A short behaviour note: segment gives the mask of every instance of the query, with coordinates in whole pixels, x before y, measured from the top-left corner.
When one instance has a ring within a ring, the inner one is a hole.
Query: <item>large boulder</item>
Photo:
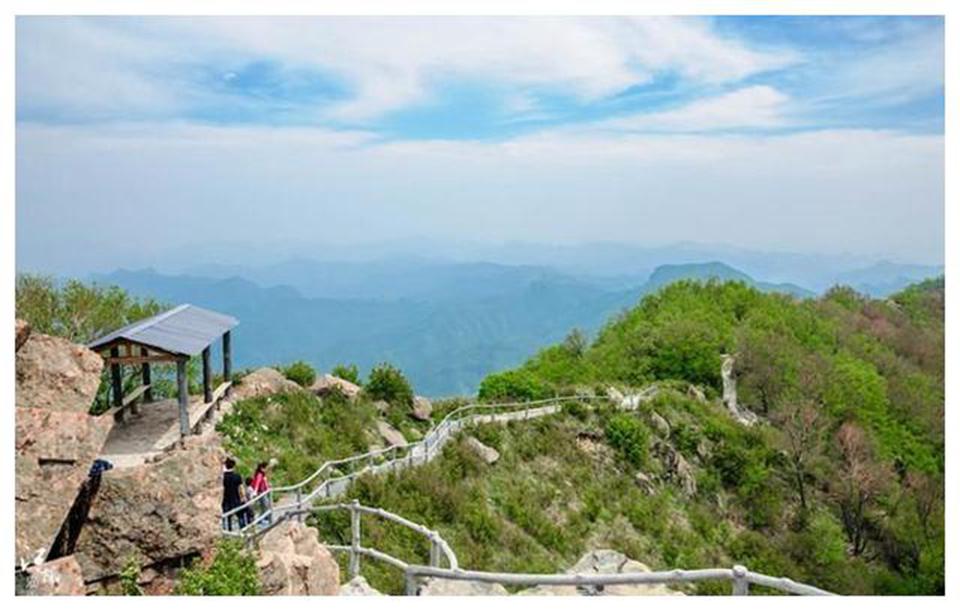
[[[31,332],[31,327],[26,321],[19,319],[15,319],[15,352],[19,351],[28,338]]]
[[[92,416],[87,413],[99,388],[103,360],[92,351],[63,339],[30,332],[16,354],[15,479],[16,527],[16,563],[20,566],[42,562],[46,557],[84,482],[93,461],[99,454],[114,422],[109,416]],[[18,342],[22,327],[17,324]]]
[[[573,586],[539,586],[522,591],[520,595],[594,595],[598,594],[622,596],[653,595],[683,595],[662,584],[624,584],[622,585],[592,586],[581,587]],[[601,549],[589,552],[580,558],[576,564],[566,571],[567,574],[591,575],[602,574],[646,573],[652,572],[645,564],[631,559],[618,551],[607,549]]]
[[[432,404],[429,399],[421,396],[414,397],[411,415],[414,419],[422,421],[430,421],[432,410]]]
[[[26,572],[27,576],[24,594],[31,595],[58,595],[81,596],[87,594],[80,565],[73,555],[59,558],[52,561],[30,567]]]
[[[296,521],[286,521],[270,531],[260,540],[258,552],[259,558],[257,563],[263,593],[269,595],[336,595],[340,592],[339,567],[329,551],[319,541],[317,529],[306,526]]]
[[[349,381],[329,374],[321,374],[310,387],[311,391],[320,396],[325,396],[333,392],[339,392],[349,399],[354,399],[360,394],[361,390],[360,386]]]
[[[419,596],[505,596],[510,593],[501,585],[494,583],[428,578],[419,589]]]
[[[470,436],[465,439],[466,445],[488,464],[494,464],[499,460],[500,456],[499,452],[495,449],[487,446],[474,437]]]
[[[220,536],[222,453],[216,436],[187,438],[182,447],[177,447],[160,456],[157,461],[133,467],[116,468],[103,474],[97,494],[91,501],[87,519],[78,537],[75,553],[88,583],[117,575],[132,557],[143,568],[199,554],[208,553]]]
[[[255,397],[268,396],[280,393],[297,392],[302,390],[298,384],[288,379],[281,373],[275,369],[265,367],[256,370],[240,379],[238,383],[232,390],[231,400],[235,402],[241,400]]]
[[[339,592],[339,596],[382,596],[382,593],[371,586],[362,575],[358,575],[341,586]]]
[[[62,338],[36,333],[32,333],[16,353],[16,407],[22,408],[44,409],[59,412],[87,413],[99,387],[103,361],[95,352]]]
[[[402,433],[385,421],[379,420],[376,424],[377,432],[383,439],[387,443],[389,447],[401,445],[405,445],[407,441]]]

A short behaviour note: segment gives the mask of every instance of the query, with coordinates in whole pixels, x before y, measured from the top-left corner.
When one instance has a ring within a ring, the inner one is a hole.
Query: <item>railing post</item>
[[[405,571],[405,596],[417,596],[418,594],[417,589],[416,576],[409,567]]]
[[[747,568],[741,565],[735,565],[733,568],[733,590],[732,594],[736,596],[745,596],[749,594],[749,583],[747,580]]]
[[[298,485],[296,492],[296,498],[298,517],[298,521],[302,524],[305,520],[305,516],[303,512],[302,501],[302,488]]]
[[[429,537],[430,541],[430,545],[429,566],[437,569],[440,565],[440,550],[438,538],[438,534],[436,532],[432,532]]]
[[[351,504],[350,512],[351,516],[351,548],[349,560],[349,575],[351,579],[359,575],[360,561],[360,551],[361,529],[359,505],[359,501],[355,498]]]

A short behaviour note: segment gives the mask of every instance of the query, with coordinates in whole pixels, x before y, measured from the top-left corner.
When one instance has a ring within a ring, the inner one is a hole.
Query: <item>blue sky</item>
[[[448,235],[488,240],[530,239],[558,242],[600,240],[717,240],[711,229],[739,245],[802,250],[844,250],[935,262],[943,258],[943,20],[929,17],[501,18],[95,18],[19,17],[17,23],[18,224],[19,256],[49,257],[49,244],[38,234],[56,218],[90,219],[90,230],[119,222],[115,211],[136,201],[210,219],[228,205],[235,238],[254,237],[262,225],[244,225],[244,210],[267,208],[309,223],[273,219],[278,235],[308,240],[310,223],[336,220],[350,228],[334,237],[346,240]],[[155,231],[169,241],[199,240],[180,224],[159,222]],[[701,213],[710,227],[684,227],[678,222]],[[516,217],[509,226],[490,222],[490,210]],[[797,193],[770,201],[787,184]],[[210,193],[228,196],[214,207]]]

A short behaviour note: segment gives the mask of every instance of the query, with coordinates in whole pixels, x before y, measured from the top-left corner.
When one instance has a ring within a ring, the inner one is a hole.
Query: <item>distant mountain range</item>
[[[405,371],[420,393],[431,397],[473,393],[484,375],[520,364],[538,349],[561,340],[574,326],[593,333],[611,316],[636,303],[643,295],[683,278],[739,280],[765,291],[778,291],[805,298],[815,293],[796,284],[759,281],[741,271],[718,261],[657,266],[647,278],[562,273],[548,266],[436,262],[408,259],[392,261],[332,263],[298,259],[266,267],[199,266],[182,275],[161,274],[153,270],[121,270],[91,277],[95,282],[117,285],[136,295],[153,297],[172,304],[186,302],[230,313],[241,321],[236,333],[235,364],[242,368],[304,359],[325,372],[338,363],[355,362],[364,372],[381,360],[391,361]],[[849,275],[851,285],[894,291],[929,270],[918,266],[880,265]]]

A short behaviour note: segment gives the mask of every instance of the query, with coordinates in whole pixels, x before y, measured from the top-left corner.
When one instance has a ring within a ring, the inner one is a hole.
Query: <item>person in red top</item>
[[[267,524],[272,523],[272,507],[270,495],[265,493],[269,492],[270,487],[267,475],[268,462],[260,462],[257,466],[253,476],[251,484],[253,491],[257,496],[264,495],[260,500],[261,515],[267,515]]]

